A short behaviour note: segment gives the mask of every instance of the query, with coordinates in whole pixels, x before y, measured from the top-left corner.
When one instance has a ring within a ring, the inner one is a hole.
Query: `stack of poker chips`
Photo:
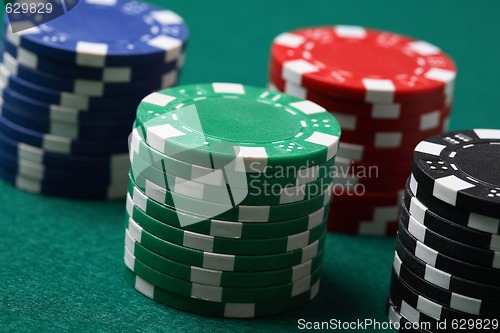
[[[500,130],[476,129],[447,133],[429,138],[417,145],[414,152],[412,174],[406,186],[399,226],[388,305],[389,319],[402,325],[413,324],[431,332],[445,331],[442,325],[447,325],[449,331],[453,321],[457,323],[466,322],[470,331],[481,331],[481,327],[491,325],[491,319],[499,319],[500,313]]]
[[[17,33],[6,27],[4,42],[3,62],[0,66],[1,113],[0,120],[0,177],[25,191],[72,198],[89,199],[122,198],[126,195],[128,170],[130,166],[128,155],[128,141],[137,106],[142,98],[153,91],[175,85],[183,60],[184,49],[188,35],[187,27],[179,16],[173,12],[136,1],[81,0],[76,7],[62,16],[39,26]]]
[[[269,74],[271,87],[300,98],[308,99],[330,110],[342,126],[342,140],[336,160],[336,178],[329,227],[333,231],[354,234],[384,235],[396,233],[399,206],[405,182],[411,166],[412,151],[416,144],[427,137],[441,133],[447,126],[455,76],[455,66],[452,60],[438,48],[428,43],[389,32],[373,30],[355,26],[329,26],[301,29],[281,34],[275,38],[272,45]]]
[[[214,83],[178,87],[157,92],[145,97],[139,105],[130,147],[131,170],[127,204],[125,251],[125,275],[128,282],[141,293],[168,306],[206,315],[245,318],[262,316],[285,312],[306,304],[318,294],[333,175],[332,170],[340,136],[340,127],[335,118],[319,105],[280,93],[233,83]]]

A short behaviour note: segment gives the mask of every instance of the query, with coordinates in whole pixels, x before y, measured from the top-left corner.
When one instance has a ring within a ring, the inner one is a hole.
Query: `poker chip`
[[[333,179],[331,175],[317,179],[306,184],[297,185],[293,182],[282,184],[265,184],[263,189],[259,187],[255,186],[255,179],[250,179],[239,181],[241,176],[233,174],[227,178],[237,180],[232,184],[223,185],[201,184],[196,179],[190,180],[170,175],[169,173],[163,172],[154,167],[148,167],[143,160],[139,165],[139,159],[135,159],[131,166],[130,175],[136,186],[143,191],[147,191],[146,187],[153,187],[158,191],[166,193],[170,197],[180,195],[209,202],[225,204],[228,203],[227,189],[231,190],[231,195],[236,198],[241,196],[240,204],[245,205],[281,205],[305,201],[322,194],[331,188]]]
[[[15,46],[20,47],[44,57],[57,61],[80,66],[96,67],[113,66],[124,66],[147,63],[152,66],[175,60],[182,51],[188,39],[188,30],[181,17],[174,12],[149,5],[141,2],[121,0],[111,2],[104,0],[85,0],[79,2],[78,7],[55,20],[50,21],[37,27],[26,30],[21,34],[15,34],[8,28],[6,32],[6,39]],[[82,25],[87,29],[81,30]]]
[[[403,302],[405,302],[418,311],[437,321],[460,320],[477,320],[489,318],[492,319],[492,317],[470,314],[457,310],[451,308],[434,301],[418,293],[405,282],[397,277],[396,273],[393,270],[393,276],[391,280],[390,291],[390,299],[395,304],[395,308],[398,309],[402,307]]]
[[[182,280],[211,286],[222,287],[238,287],[243,284],[248,288],[260,288],[284,284],[301,280],[307,277],[318,268],[321,266],[324,251],[320,252],[312,259],[304,263],[280,270],[261,272],[239,272],[223,271],[203,268],[187,265],[156,254],[135,241],[127,234],[126,247],[126,251],[137,260],[157,271]]]
[[[150,283],[134,273],[131,269],[125,268],[125,277],[129,284],[139,292],[147,297],[172,307],[199,314],[230,318],[252,318],[272,315],[290,311],[305,305],[318,295],[320,284],[320,279],[307,291],[290,298],[286,298],[269,302],[247,303],[236,303],[212,302],[201,299],[197,299],[183,296],[177,293],[169,292]]]
[[[404,261],[405,270],[408,270],[428,282],[443,289],[459,294],[478,299],[483,299],[495,302],[498,301],[500,293],[500,287],[492,286],[467,280],[449,273],[442,271],[427,264],[418,258],[411,254],[408,250],[401,246],[400,245],[395,253],[394,262],[395,265],[402,266]]]
[[[4,117],[4,118],[29,130],[73,139],[90,140],[112,140],[117,137],[126,137],[130,132],[130,123],[123,126],[117,125],[113,128],[98,125],[90,126],[90,124],[82,124],[74,125],[59,121],[48,121],[42,118],[34,117],[5,102],[0,100],[0,115]]]
[[[117,199],[126,197],[128,175],[130,167],[128,140],[136,115],[137,106],[144,97],[152,92],[175,85],[182,70],[189,33],[183,19],[172,11],[137,1],[119,0],[115,1],[95,0],[83,0],[74,9],[55,19],[17,33],[12,32],[12,26],[6,26],[0,68],[0,177],[24,191],[77,199]]]
[[[434,197],[453,206],[492,217],[500,218],[500,175],[490,170],[496,170],[500,167],[498,157],[500,153],[500,130],[488,129],[473,129],[475,130],[451,132],[429,138],[416,145],[413,163],[413,174],[420,186],[431,192]],[[485,164],[489,168],[484,168]]]
[[[406,190],[405,192],[404,201],[405,208],[412,217],[414,219],[428,228],[446,237],[465,244],[480,248],[492,250],[496,251],[500,251],[500,236],[495,234],[490,233],[475,229],[474,226],[468,227],[442,217],[427,208],[418,198],[413,195],[410,191]]]
[[[323,193],[308,200],[280,205],[275,205],[271,206],[265,205],[232,205],[230,198],[226,195],[228,202],[224,203],[209,202],[179,194],[174,193],[160,189],[150,184],[144,192],[138,188],[133,180],[129,176],[129,184],[128,193],[133,197],[134,201],[137,195],[141,197],[140,193],[144,193],[149,200],[144,203],[148,206],[147,211],[151,216],[156,210],[160,216],[167,206],[167,208],[173,208],[182,211],[191,213],[198,217],[195,220],[201,220],[207,217],[212,217],[229,221],[254,222],[259,222],[278,221],[286,219],[293,219],[310,214],[320,209],[331,202],[331,188],[326,189]]]
[[[334,115],[342,128],[342,137],[336,159],[335,190],[341,193],[369,193],[367,198],[377,193],[389,197],[398,195],[410,173],[415,146],[428,137],[438,135],[447,130],[451,109],[456,71],[453,60],[437,47],[427,42],[385,31],[381,31],[355,26],[320,26],[285,32],[277,36],[272,43],[269,65],[269,89],[317,103]],[[367,207],[366,212],[372,212],[385,206],[358,195],[341,198],[342,204],[331,210],[330,225],[331,230],[353,234],[395,234],[398,216],[383,219],[372,216],[358,216],[357,212],[350,214],[352,207],[362,205]]]
[[[293,295],[308,291],[314,283],[319,280],[321,269],[317,268],[312,274],[298,281],[280,285],[260,288],[238,288],[209,286],[202,284],[193,283],[175,278],[152,269],[138,260],[126,249],[124,259],[126,266],[147,281],[165,290],[177,293],[187,297],[215,302],[233,302],[237,301],[241,303],[254,302],[263,302],[292,297]]]
[[[400,280],[410,286],[415,291],[431,300],[441,304],[443,304],[452,309],[472,315],[495,316],[498,314],[498,303],[462,295],[460,292],[451,292],[445,289],[436,286],[415,275],[402,264],[395,262],[393,267]]]
[[[112,110],[81,110],[42,102],[17,93],[11,89],[0,83],[0,91],[3,101],[23,112],[25,114],[47,122],[57,121],[74,125],[102,126],[106,127],[130,125],[135,118],[135,111],[131,111],[133,107],[120,109],[120,111]]]
[[[3,57],[3,63],[9,72],[19,78],[41,86],[46,86],[63,91],[70,92],[75,94],[98,97],[105,96],[118,96],[128,94],[143,94],[145,95],[162,87],[175,82],[176,77],[171,75],[173,71],[161,77],[154,75],[152,80],[138,80],[126,83],[105,83],[100,81],[84,80],[75,80],[68,78],[61,77],[39,71],[33,70],[20,64],[9,54],[4,52]],[[167,82],[171,80],[174,82]]]
[[[255,239],[230,239],[222,237],[210,236],[190,231],[185,231],[170,225],[164,223],[149,216],[139,209],[135,211],[133,221],[145,231],[149,233],[157,236],[163,240],[189,248],[215,253],[242,255],[262,255],[273,254],[290,251],[307,246],[318,240],[324,233],[326,218],[318,225],[311,229],[301,233],[279,238]]]
[[[411,235],[422,243],[442,253],[473,264],[486,267],[491,267],[496,269],[500,268],[499,260],[500,252],[476,248],[450,239],[430,230],[413,218],[403,210],[401,214],[400,222],[403,224]]]
[[[35,71],[45,73],[50,73],[59,77],[68,78],[78,80],[89,80],[98,81],[104,83],[124,83],[147,80],[156,76],[158,72],[167,74],[176,68],[182,68],[183,62],[183,55],[171,62],[162,64],[155,66],[147,66],[147,63],[141,66],[101,67],[74,66],[46,58],[37,54],[11,44],[8,39],[4,39],[4,45],[5,51],[20,64]]]
[[[412,165],[412,172],[407,181],[401,205],[389,300],[394,312],[411,324],[427,323],[429,328],[439,329],[438,322],[445,320],[469,320],[478,322],[487,319],[497,319],[500,313],[500,242],[500,222],[495,209],[498,203],[494,192],[500,185],[489,166],[496,167],[499,130],[475,129],[464,131],[450,132],[426,138],[416,145]]]
[[[126,278],[138,291],[161,303],[188,311],[214,316],[247,318],[281,313],[305,304],[318,292],[332,191],[335,161],[340,139],[340,126],[334,117],[318,104],[269,90],[233,83],[211,83],[176,87],[151,93],[140,102],[130,139],[130,165],[126,212],[125,252],[124,257]]]
[[[325,109],[314,103],[260,89],[225,83],[215,83],[175,88],[152,94],[143,99],[138,108],[136,123],[139,133],[152,148],[169,156],[175,155],[177,159],[211,168],[212,162],[206,157],[211,157],[216,163],[227,164],[237,156],[243,165],[249,169],[260,164],[264,167],[270,167],[282,165],[301,166],[311,166],[324,163],[334,157],[337,151],[340,132],[340,127],[336,121]],[[249,143],[242,146],[227,146],[223,143],[227,140]],[[245,105],[245,112],[228,112],[233,108],[242,109]],[[230,102],[219,103],[227,95],[231,96]],[[207,123],[200,134],[200,121]],[[216,112],[211,108],[216,104],[220,109]],[[309,157],[301,159],[295,156],[306,155]],[[253,127],[258,133],[251,131]],[[188,136],[186,131],[192,132]]]
[[[446,94],[454,82],[456,70],[453,61],[437,47],[426,42],[384,31],[378,31],[355,26],[334,26],[307,28],[283,33],[275,38],[271,52],[271,65],[280,72],[283,78],[299,85],[343,98],[376,102],[412,101],[435,97]]]
[[[418,329],[415,324],[418,323],[418,327],[437,327],[436,323],[437,321],[432,319],[422,318],[418,317],[418,320],[410,321],[407,317],[400,313],[392,303],[389,298],[386,305],[387,312],[387,316],[396,331],[401,332],[415,332],[424,333],[430,331]],[[420,314],[416,309],[413,313],[416,311],[419,315]],[[427,326],[430,324],[435,326]],[[404,303],[405,307],[408,304]]]
[[[273,221],[273,223],[250,223],[213,219],[209,218],[199,221],[197,216],[192,216],[187,213],[175,210],[174,208],[167,207],[163,208],[143,195],[137,190],[133,196],[140,199],[134,201],[129,193],[127,196],[127,212],[129,216],[135,219],[137,214],[141,215],[146,214],[152,218],[167,224],[184,230],[211,236],[223,237],[233,239],[247,239],[276,238],[289,236],[306,232],[316,227],[322,223],[328,215],[330,207],[328,203],[323,207],[312,213],[295,219],[280,221]],[[195,223],[182,225],[180,221],[186,221],[191,218]],[[141,206],[141,198],[143,203]]]
[[[145,247],[162,256],[191,265],[204,268],[227,271],[255,271],[257,272],[281,269],[301,264],[310,260],[323,248],[325,239],[325,234],[318,240],[302,248],[278,254],[246,256],[245,255],[239,256],[207,252],[188,248],[163,240],[151,234],[144,230],[132,220],[129,218],[127,227],[128,233],[135,241],[140,243]]]
[[[500,219],[476,213],[466,210],[457,208],[434,197],[431,193],[420,187],[418,182],[413,175],[412,175],[407,183],[407,191],[417,198],[422,203],[432,211],[437,213],[440,216],[453,222],[475,230],[482,231],[491,234],[500,234]]]

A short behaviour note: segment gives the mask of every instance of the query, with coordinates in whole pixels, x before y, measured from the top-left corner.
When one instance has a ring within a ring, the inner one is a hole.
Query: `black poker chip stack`
[[[461,327],[470,332],[483,331],[498,331],[498,321],[500,317],[500,130],[490,129],[475,129],[447,133],[429,138],[417,145],[414,151],[412,173],[407,183],[400,214],[397,240],[387,307],[388,318],[400,332],[450,332]]]

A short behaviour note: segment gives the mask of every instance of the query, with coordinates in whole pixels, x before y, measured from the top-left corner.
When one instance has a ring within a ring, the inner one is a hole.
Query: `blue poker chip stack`
[[[127,191],[129,166],[128,149],[128,137],[131,131],[137,106],[143,97],[154,91],[176,85],[182,66],[188,37],[188,29],[182,18],[172,11],[136,1],[120,0],[80,0],[78,4],[64,15],[44,24],[15,34],[8,24],[5,29],[3,59],[0,68],[0,177],[20,189],[36,193],[82,199],[111,199],[124,197]]]

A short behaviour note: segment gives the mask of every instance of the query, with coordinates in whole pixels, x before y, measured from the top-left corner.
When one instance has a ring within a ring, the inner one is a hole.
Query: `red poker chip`
[[[396,175],[392,177],[382,176],[374,177],[335,177],[332,184],[336,187],[341,187],[341,188],[359,192],[363,190],[366,191],[396,191],[404,187],[408,177],[407,173],[402,175]]]
[[[397,233],[398,219],[388,220],[372,220],[360,218],[353,216],[336,216],[333,214],[331,209],[328,221],[328,230],[334,232],[353,235],[381,236],[386,235],[394,235]]]
[[[338,151],[337,156],[355,161],[376,162],[374,161],[397,162],[412,160],[415,146],[410,146],[398,148],[377,148],[343,142],[343,138],[341,138]]]
[[[283,79],[304,87],[340,97],[370,102],[416,101],[451,94],[457,70],[452,60],[437,47],[426,42],[389,32],[373,30],[355,26],[326,26],[301,29],[281,34],[274,39],[271,52],[271,66],[277,68]]]
[[[339,207],[347,206],[352,207],[372,207],[395,206],[399,206],[402,200],[404,191],[405,190],[401,189],[396,191],[380,192],[368,192],[358,193],[345,191],[340,193],[334,193],[332,196],[332,208]]]
[[[362,133],[376,129],[378,131],[393,131],[416,132],[421,132],[436,129],[445,129],[448,125],[450,113],[450,107],[444,107],[415,117],[409,117],[402,120],[372,119],[362,118],[354,115],[350,115],[334,112],[330,112],[337,120],[341,126],[342,130],[359,131]]]
[[[407,177],[411,172],[412,160],[407,160],[393,163],[382,161],[374,161],[370,162],[360,161],[353,161],[337,156],[335,162],[335,171],[342,176],[355,176],[359,178],[367,176],[375,177],[379,176],[384,177],[393,177],[399,175],[404,175]]]
[[[449,100],[444,96],[412,103],[374,103],[344,99],[326,95],[320,92],[298,86],[292,83],[286,82],[271,68],[269,73],[271,85],[270,89],[278,90],[298,98],[307,99],[325,107],[329,111],[348,115],[352,115],[371,120],[381,120],[385,121],[389,120],[405,122],[406,119],[419,117],[437,110],[450,110],[451,98]]]
[[[366,131],[354,131],[342,129],[342,135],[341,140],[346,143],[362,145],[366,147],[381,148],[393,148],[414,147],[426,138],[441,134],[444,130],[441,128],[420,132],[390,131]]]

